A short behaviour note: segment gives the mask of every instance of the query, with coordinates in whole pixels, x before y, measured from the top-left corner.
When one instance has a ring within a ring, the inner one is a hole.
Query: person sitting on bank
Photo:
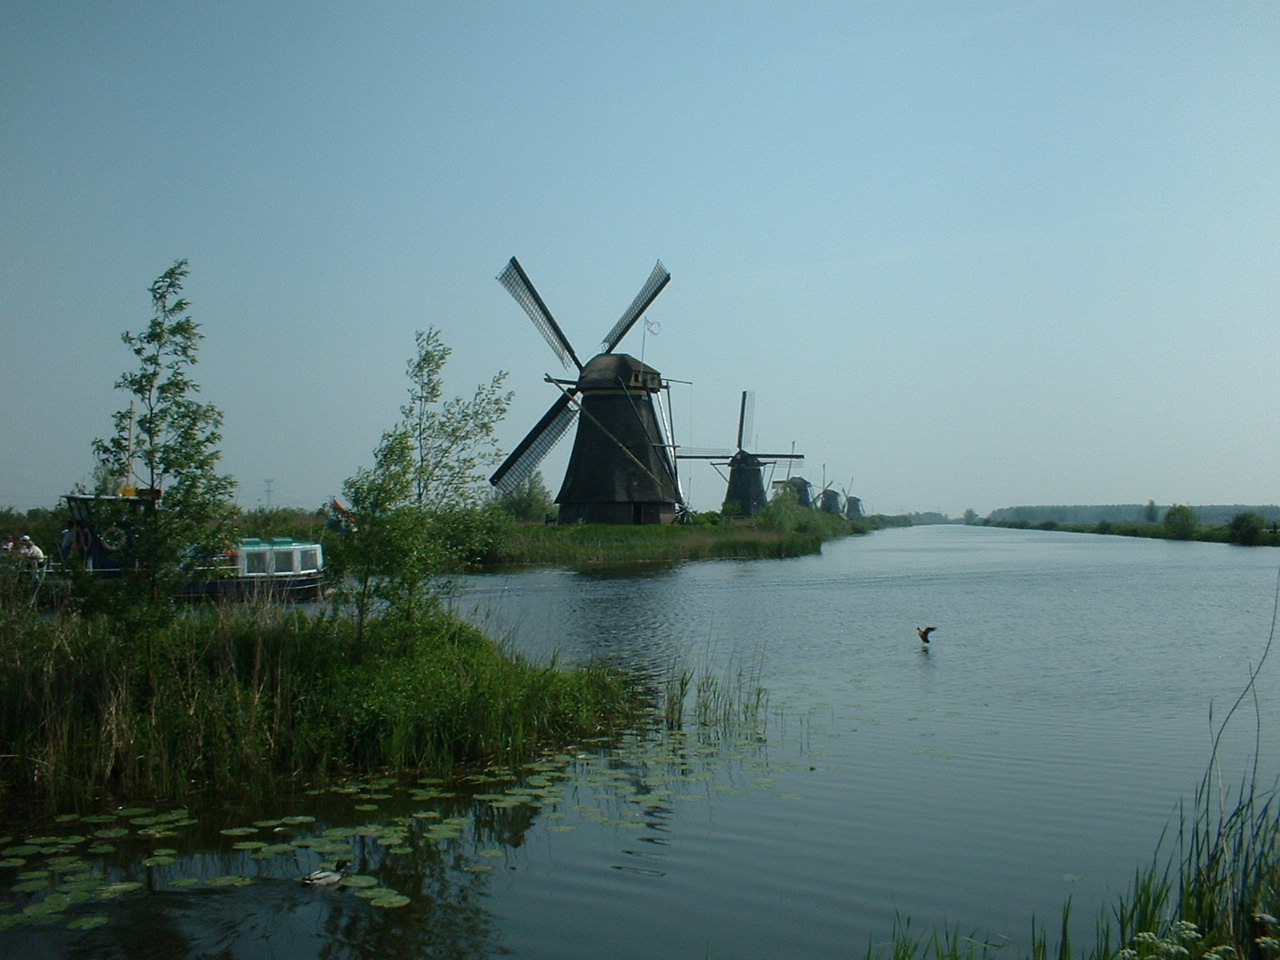
[[[31,566],[39,566],[46,560],[45,555],[41,548],[30,539],[29,535],[24,535],[19,539],[18,550],[18,556]]]

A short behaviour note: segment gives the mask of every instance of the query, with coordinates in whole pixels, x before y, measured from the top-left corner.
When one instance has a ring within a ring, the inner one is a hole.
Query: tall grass
[[[784,558],[818,553],[825,541],[874,529],[876,523],[867,517],[853,520],[788,503],[773,505],[758,517],[747,520],[723,520],[713,515],[700,515],[704,522],[674,525],[620,526],[597,524],[565,525],[525,525],[514,527],[493,558],[498,566],[545,563],[586,566],[614,563],[658,563],[715,558]]]
[[[19,609],[0,616],[0,805],[31,799],[62,807],[104,794],[181,796],[194,790],[233,790],[318,780],[357,769],[443,769],[462,763],[520,759],[544,742],[599,733],[630,722],[633,693],[622,674],[598,667],[565,670],[511,656],[470,627],[441,612],[418,622],[377,621],[359,641],[350,621],[267,606],[197,610],[166,624],[127,632],[111,621],[67,615],[47,619]]]

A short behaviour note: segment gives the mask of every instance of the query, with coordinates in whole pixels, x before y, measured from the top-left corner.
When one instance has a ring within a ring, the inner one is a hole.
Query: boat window
[[[300,560],[300,569],[308,571],[319,569],[318,550],[312,548],[301,551]]]
[[[289,572],[294,572],[294,559],[295,555],[293,551],[285,550],[276,550],[274,558],[274,569],[276,573]]]
[[[245,572],[251,574],[264,574],[268,572],[267,567],[267,563],[268,555],[266,551],[258,550],[248,550],[244,552]]]

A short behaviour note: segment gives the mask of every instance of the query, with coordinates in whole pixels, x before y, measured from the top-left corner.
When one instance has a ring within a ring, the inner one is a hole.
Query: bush
[[[1228,537],[1229,542],[1240,545],[1255,545],[1259,543],[1265,528],[1266,522],[1262,516],[1253,512],[1242,512],[1235,515],[1230,522]]]
[[[1163,522],[1168,538],[1180,540],[1190,540],[1195,536],[1198,519],[1195,511],[1192,507],[1185,505],[1172,505],[1166,513]]]

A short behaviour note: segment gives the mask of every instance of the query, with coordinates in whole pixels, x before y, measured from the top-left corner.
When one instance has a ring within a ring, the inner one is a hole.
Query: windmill
[[[659,372],[633,357],[613,351],[669,281],[671,276],[659,260],[647,281],[602,342],[602,352],[583,364],[514,256],[496,278],[526,312],[564,365],[577,367],[574,381],[545,377],[560,390],[560,396],[490,478],[491,484],[504,494],[518,487],[577,419],[578,428],[562,486],[555,500],[560,506],[559,521],[629,524],[670,522],[675,519],[680,501],[675,465],[655,400],[663,385]]]
[[[843,505],[840,493],[832,488],[831,484],[826,479],[826,467],[824,463],[823,470],[823,486],[814,499],[814,506],[821,511],[837,515],[842,515],[842,509]]]
[[[790,488],[793,492],[799,505],[810,508],[814,506],[812,494],[813,483],[802,477],[794,476],[781,481],[773,480],[773,487],[780,489]]]
[[[851,476],[849,487],[841,489],[844,496],[844,515],[847,519],[852,520],[865,515],[865,510],[860,498],[851,494],[849,490],[853,485],[853,479]]]
[[[736,450],[731,456],[727,451],[678,453],[679,459],[705,459],[713,461],[713,466],[720,467],[714,461],[727,459],[728,474],[725,504],[737,503],[738,516],[753,516],[768,504],[763,476],[764,465],[772,466],[780,460],[803,461],[803,454],[756,454],[747,451],[745,447],[753,430],[755,394],[751,391],[742,391]]]

